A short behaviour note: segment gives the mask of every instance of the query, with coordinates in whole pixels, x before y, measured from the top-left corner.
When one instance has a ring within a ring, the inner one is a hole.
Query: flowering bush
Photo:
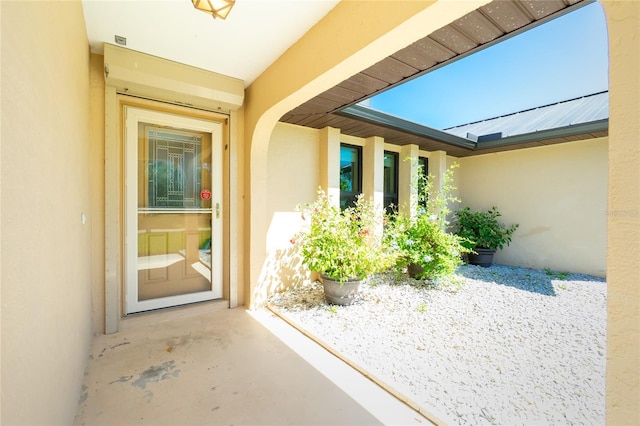
[[[448,223],[449,203],[460,201],[450,193],[457,188],[452,185],[453,177],[453,171],[458,165],[454,164],[445,173],[443,185],[439,191],[433,190],[433,177],[419,173],[418,178],[412,183],[415,187],[423,189],[418,193],[418,202],[421,206],[414,217],[409,217],[401,213],[393,214],[389,219],[385,235],[385,239],[388,245],[396,250],[396,270],[401,271],[413,265],[417,266],[418,272],[415,278],[424,279],[435,279],[454,273],[458,265],[462,263],[461,254],[471,251],[463,245],[466,239],[446,231]]]
[[[428,215],[424,214],[412,219],[401,215],[396,218],[393,224],[394,241],[398,251],[396,262],[396,269],[402,270],[412,265],[419,266],[416,278],[423,279],[433,279],[452,274],[462,262],[461,257],[462,253],[469,251],[461,245],[461,239],[456,235],[445,231],[438,222],[433,220]]]
[[[363,279],[371,274],[387,270],[393,263],[395,255],[383,247],[382,230],[383,217],[381,208],[376,209],[371,201],[359,196],[355,206],[342,210],[332,203],[323,191],[319,190],[318,195],[314,203],[301,208],[303,220],[307,221],[307,227],[295,236],[293,243],[300,244],[303,263],[311,270],[323,274],[336,281],[343,282],[352,279]]]
[[[501,214],[494,205],[492,208],[486,211],[473,211],[468,207],[456,211],[454,227],[456,234],[465,238],[468,242],[464,244],[471,248],[481,248],[494,250],[501,249],[511,242],[511,236],[520,225],[514,224],[507,226],[499,220]]]

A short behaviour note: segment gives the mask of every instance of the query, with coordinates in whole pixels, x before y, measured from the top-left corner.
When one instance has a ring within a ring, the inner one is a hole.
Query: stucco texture
[[[1,21],[2,43],[1,82],[2,126],[1,191],[2,203],[1,221],[2,361],[2,424],[71,424],[75,415],[91,339],[91,299],[90,276],[91,258],[89,200],[89,54],[81,2],[3,2]],[[87,219],[86,225],[81,222],[83,212]]]
[[[496,252],[495,263],[585,273],[603,277],[606,273],[607,146],[607,138],[600,138],[549,146],[502,152],[459,159],[459,193],[463,206],[469,206],[474,210],[486,210],[495,205],[502,214],[502,219],[506,224],[517,223],[519,227],[514,234],[512,244]]]
[[[606,420],[608,424],[640,424],[640,209],[640,119],[640,50],[638,41],[640,37],[640,1],[603,1],[609,33],[609,72],[610,94],[609,145],[607,236],[607,269],[608,297],[606,409]]]
[[[258,286],[255,292],[255,304],[263,304],[267,295],[303,281],[309,278],[309,272],[303,268],[290,240],[300,230],[303,223],[300,214],[296,208],[298,204],[312,203],[318,188],[319,170],[319,142],[321,131],[282,123],[278,123],[273,131],[269,147],[267,191],[270,195],[268,199],[268,207],[264,213],[269,224],[267,231],[267,257],[263,264]]]
[[[105,196],[104,192],[105,186],[105,96],[104,73],[104,61],[102,55],[90,54],[90,162],[91,166],[90,173],[91,231],[91,250],[92,254],[91,261],[92,285],[92,317],[93,331],[98,334],[105,332]]]

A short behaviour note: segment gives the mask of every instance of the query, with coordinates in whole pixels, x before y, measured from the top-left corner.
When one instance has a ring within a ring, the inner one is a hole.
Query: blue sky
[[[604,13],[600,4],[596,2],[525,32],[409,82],[371,98],[371,107],[375,109],[438,129],[464,124],[603,91],[608,89],[608,51],[606,27]]]

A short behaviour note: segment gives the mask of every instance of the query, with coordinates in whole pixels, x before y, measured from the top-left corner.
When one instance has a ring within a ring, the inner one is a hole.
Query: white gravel
[[[324,303],[322,284],[312,283],[272,296],[268,302],[284,315],[349,359],[386,383],[447,424],[552,425],[587,424],[604,425],[606,330],[606,283],[603,279],[577,274],[562,277],[549,271],[501,266],[486,268],[465,265],[458,270],[458,285],[434,285],[416,281],[404,276],[394,285],[394,274],[381,274],[361,286],[359,300],[352,306],[331,306]]]

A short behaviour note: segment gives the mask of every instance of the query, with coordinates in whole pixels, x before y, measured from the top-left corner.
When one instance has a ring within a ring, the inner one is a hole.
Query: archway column
[[[638,42],[640,35],[640,1],[603,1],[607,21],[609,40],[609,122],[607,244],[607,355],[606,390],[606,424],[640,424],[640,282],[638,275],[640,268],[640,119],[640,49]]]
[[[327,127],[321,130],[321,137],[319,149],[319,162],[320,166],[319,177],[319,186],[325,191],[336,206],[339,206],[340,199],[340,130],[329,127]]]
[[[418,205],[418,190],[416,186],[411,184],[415,182],[418,175],[418,169],[419,147],[413,143],[402,147],[400,152],[399,165],[399,208],[402,213],[408,216],[414,216]]]
[[[447,168],[447,155],[445,151],[435,151],[430,154],[429,160],[429,174],[434,175],[434,191],[440,191],[444,184],[444,178]]]
[[[376,136],[365,139],[365,144],[363,148],[363,179],[363,195],[367,198],[371,198],[376,206],[382,206],[384,202],[384,152],[384,139]]]

